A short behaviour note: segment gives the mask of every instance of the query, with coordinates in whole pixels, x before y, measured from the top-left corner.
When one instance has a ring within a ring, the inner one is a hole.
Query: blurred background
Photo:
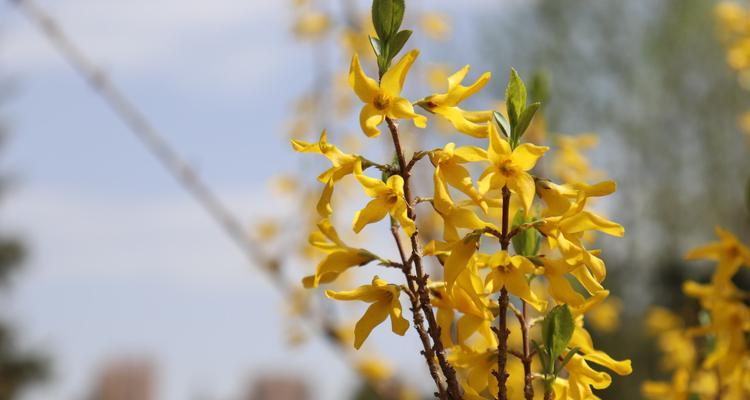
[[[373,399],[350,366],[319,337],[308,334],[306,344],[297,345],[285,297],[262,270],[253,266],[198,203],[179,185],[11,0],[0,4],[0,399]],[[692,307],[679,291],[685,277],[703,278],[711,271],[681,260],[686,249],[711,239],[714,225],[726,226],[747,242],[750,227],[745,196],[750,167],[750,138],[738,124],[750,102],[740,76],[729,67],[712,0],[465,0],[408,1],[406,27],[419,27],[409,45],[421,47],[422,73],[472,65],[472,76],[492,70],[493,78],[482,101],[501,101],[510,66],[526,77],[543,76],[548,83],[544,113],[549,132],[599,134],[600,145],[590,152],[592,165],[619,184],[614,200],[603,205],[608,215],[626,226],[626,238],[603,241],[609,273],[606,284],[619,299],[619,318],[594,334],[596,343],[616,358],[633,358],[634,374],[616,379],[603,398],[639,399],[638,384],[646,378],[662,378],[653,341],[643,333],[643,316],[653,304],[679,309]],[[256,239],[274,232],[270,221],[283,221],[282,229],[293,230],[307,219],[287,212],[297,203],[279,195],[279,178],[311,168],[289,149],[288,138],[300,134],[312,141],[323,127],[357,133],[356,118],[339,116],[341,98],[355,99],[340,79],[351,58],[351,28],[365,19],[369,1],[314,1],[38,0],[38,6],[50,14],[79,48],[123,91]],[[397,351],[419,341],[411,331],[402,339],[376,329],[371,340],[398,368],[400,379],[427,395],[431,383],[417,352]],[[432,92],[428,80],[408,87],[413,99]],[[289,275],[312,270],[308,264]],[[746,272],[741,287],[750,287]]]

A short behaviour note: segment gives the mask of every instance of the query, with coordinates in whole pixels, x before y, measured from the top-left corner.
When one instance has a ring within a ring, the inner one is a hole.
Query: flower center
[[[388,108],[390,104],[391,100],[390,96],[381,91],[380,90],[373,101],[373,106],[374,104],[375,108],[382,111]]]
[[[505,159],[500,162],[498,166],[498,169],[501,174],[506,177],[510,177],[515,175],[516,173],[516,169],[511,159]]]

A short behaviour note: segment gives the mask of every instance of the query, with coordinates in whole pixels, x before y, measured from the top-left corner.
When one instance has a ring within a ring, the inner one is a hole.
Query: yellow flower
[[[356,213],[353,223],[353,230],[358,233],[367,225],[381,220],[389,214],[400,223],[407,235],[412,236],[416,229],[414,222],[407,214],[407,205],[404,196],[403,188],[404,182],[402,177],[398,175],[391,175],[386,182],[366,176],[362,172],[361,162],[356,162],[354,166],[354,175],[361,185],[367,195],[373,198],[364,208]]]
[[[470,345],[460,345],[454,346],[449,349],[448,360],[462,375],[461,384],[466,392],[464,397],[468,400],[483,399],[479,394],[487,390],[491,393],[497,393],[498,386],[497,381],[492,375],[492,371],[497,369],[497,344],[493,341],[479,341],[478,343]]]
[[[376,383],[385,381],[389,379],[393,376],[393,368],[383,360],[376,358],[369,357],[361,360],[358,363],[357,368],[361,374],[371,382]]]
[[[535,273],[536,269],[533,263],[524,257],[518,255],[510,256],[507,251],[503,250],[492,255],[489,261],[491,270],[486,279],[486,283],[489,285],[492,292],[500,291],[504,286],[508,292],[519,297],[527,302],[541,312],[546,308],[547,302],[539,299],[536,296],[530,289],[526,274]]]
[[[444,148],[430,152],[430,160],[435,167],[434,176],[435,174],[436,186],[438,180],[442,181],[464,193],[483,209],[486,214],[487,208],[486,203],[474,187],[471,177],[467,169],[461,165],[470,162],[479,162],[487,159],[487,153],[482,149],[472,146],[468,146],[456,148],[455,143],[447,143]],[[437,187],[435,192],[438,193]]]
[[[402,316],[402,307],[399,299],[400,288],[375,276],[370,285],[363,285],[356,289],[351,291],[336,292],[331,290],[326,290],[326,297],[333,299],[347,301],[360,300],[371,304],[355,327],[354,347],[358,350],[374,328],[390,317],[393,332],[403,337],[409,326],[409,322]]]
[[[579,265],[573,264],[572,266],[562,259],[554,259],[543,256],[542,261],[544,265],[544,274],[549,282],[548,290],[551,297],[558,302],[569,305],[572,309],[576,309],[585,305],[585,298],[578,292],[573,287],[566,277],[567,274],[572,273],[577,277],[583,286],[592,294],[605,290],[590,274],[580,273],[576,271],[583,268]]]
[[[478,184],[480,193],[486,193],[491,189],[501,189],[506,186],[521,198],[527,215],[530,211],[535,193],[535,185],[533,177],[527,172],[534,168],[538,159],[547,151],[549,147],[542,147],[527,143],[523,143],[513,150],[507,141],[501,138],[494,124],[488,124],[489,139],[488,158],[492,164],[483,173]]]
[[[712,242],[707,245],[696,248],[686,254],[686,260],[705,259],[718,261],[717,269],[712,279],[715,282],[728,282],[732,276],[736,274],[739,268],[744,265],[750,267],[750,250],[745,246],[731,233],[719,227],[715,227],[716,234],[719,238],[719,242]]]
[[[451,122],[455,129],[461,132],[477,138],[483,138],[487,136],[487,122],[492,119],[492,115],[491,111],[474,112],[465,111],[458,107],[460,103],[480,90],[486,85],[492,75],[488,72],[484,73],[478,80],[469,86],[463,86],[461,83],[469,71],[469,65],[467,65],[449,77],[448,78],[448,90],[446,93],[429,96],[416,103],[429,112],[439,115]]]
[[[685,369],[681,369],[673,373],[672,382],[646,381],[641,385],[641,393],[646,399],[653,400],[688,400],[690,397],[690,372]]]
[[[593,134],[580,134],[575,136],[563,135],[557,135],[557,141],[558,147],[552,163],[552,170],[563,182],[567,183],[585,181],[596,178],[601,173],[592,169],[588,160],[581,152],[592,148],[596,146],[598,142],[598,137]]]
[[[616,298],[610,298],[593,308],[588,316],[588,320],[595,329],[600,332],[609,333],[616,331],[620,325],[620,321],[619,317],[623,306],[621,301]]]
[[[455,204],[451,198],[448,189],[438,175],[433,177],[435,189],[433,204],[435,210],[443,220],[443,237],[446,241],[453,242],[460,239],[458,228],[464,228],[474,230],[483,229],[488,226],[495,228],[492,224],[486,222],[477,217],[476,213],[465,206]]]
[[[622,376],[632,373],[631,360],[616,361],[607,354],[601,351],[597,350],[593,347],[593,341],[589,333],[583,328],[583,318],[578,318],[574,332],[569,343],[569,348],[578,347],[581,353],[583,353],[582,358],[587,361],[592,362],[607,368]]]
[[[421,19],[421,26],[424,32],[431,38],[435,40],[443,40],[450,34],[451,28],[447,21],[447,16],[432,12],[430,13],[425,13]]]
[[[323,217],[331,216],[332,210],[330,203],[333,192],[334,184],[345,176],[351,174],[353,171],[355,163],[361,161],[359,156],[343,153],[337,146],[327,143],[327,133],[323,129],[318,143],[311,143],[299,140],[291,140],[292,146],[295,151],[309,153],[316,153],[321,154],[328,158],[333,166],[318,176],[319,181],[325,183],[324,189],[321,195],[316,208],[319,214]]]
[[[307,12],[296,19],[293,29],[295,36],[299,39],[317,39],[324,35],[331,27],[330,17],[325,13],[312,11],[314,12]]]
[[[463,314],[456,323],[457,340],[459,344],[465,343],[475,332],[479,332],[487,341],[491,341],[495,337],[490,325],[495,318],[489,308],[489,300],[484,294],[484,286],[479,276],[475,265],[470,265],[467,272],[459,276],[451,291],[444,285],[433,288],[432,305],[437,308],[437,321],[441,329],[441,340],[446,347],[454,344],[451,335],[455,311]]]
[[[585,232],[594,230],[618,237],[623,237],[625,228],[592,212],[584,210],[587,198],[584,192],[579,192],[578,200],[569,207],[562,215],[545,217],[542,224],[537,228],[547,237],[549,245],[553,249],[558,248],[568,263],[584,263],[600,283],[606,277],[606,270],[603,261],[597,257],[598,252],[587,250],[583,244],[582,239]]]
[[[352,248],[343,243],[336,231],[327,218],[317,224],[318,230],[310,234],[309,243],[313,246],[326,252],[326,257],[318,264],[314,275],[303,278],[303,285],[307,288],[317,287],[321,283],[329,283],[335,280],[340,274],[353,267],[364,265],[376,259],[377,257],[365,249]]]
[[[394,119],[412,119],[417,127],[422,128],[426,127],[426,117],[416,114],[410,101],[400,96],[408,71],[420,52],[417,50],[412,50],[404,56],[384,74],[379,84],[374,80],[366,75],[362,70],[357,53],[353,57],[349,74],[349,83],[361,101],[365,103],[360,113],[360,124],[363,131],[368,137],[374,137],[380,134],[378,127],[386,117]]]
[[[583,356],[576,354],[570,360],[565,367],[568,373],[568,378],[567,399],[574,400],[584,400],[599,399],[599,397],[594,395],[592,388],[599,389],[606,389],[611,383],[612,379],[610,375],[605,372],[597,371],[590,367]]]

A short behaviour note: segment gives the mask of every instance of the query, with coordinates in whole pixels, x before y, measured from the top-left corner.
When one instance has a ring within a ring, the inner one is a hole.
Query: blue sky
[[[29,393],[29,399],[74,399],[86,394],[98,366],[110,358],[126,355],[151,355],[160,366],[160,398],[177,400],[199,395],[227,398],[240,395],[249,378],[261,371],[293,371],[319,383],[317,398],[341,399],[354,384],[346,366],[317,341],[295,350],[285,346],[280,298],[258,272],[254,271],[199,207],[188,197],[27,21],[5,2],[0,5],[0,72],[14,81],[17,91],[0,111],[12,134],[0,162],[3,171],[11,171],[18,182],[0,208],[3,231],[21,235],[31,247],[25,270],[6,299],[11,305],[9,313],[24,334],[24,343],[46,349],[54,359],[56,377],[50,385]],[[309,83],[310,48],[295,43],[288,33],[291,2],[224,0],[208,2],[176,0],[62,0],[41,2],[91,57],[104,68],[242,219],[248,222],[278,206],[269,199],[266,179],[291,164],[293,155],[281,135],[290,103]],[[427,382],[418,354],[395,352],[401,368],[416,382]],[[371,342],[380,347],[417,343],[412,334],[397,340],[386,332],[376,332]],[[470,26],[457,6],[443,0],[436,5],[453,13],[458,25]],[[476,6],[493,2],[471,1]]]

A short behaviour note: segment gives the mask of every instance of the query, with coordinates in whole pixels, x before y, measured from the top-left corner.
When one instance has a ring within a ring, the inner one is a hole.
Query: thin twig
[[[503,285],[498,300],[499,307],[498,322],[498,326],[495,330],[498,340],[498,358],[497,363],[498,369],[495,373],[498,383],[498,400],[507,400],[507,381],[508,377],[507,368],[507,354],[508,350],[507,345],[509,331],[507,327],[507,312],[509,301],[507,289]],[[510,198],[511,192],[505,185],[502,189],[502,229],[500,241],[502,251],[508,251],[510,240],[508,229],[509,223],[509,212]]]
[[[432,308],[427,285],[428,276],[424,272],[422,261],[421,246],[419,242],[419,232],[417,228],[410,238],[411,244],[411,255],[410,260],[414,265],[416,275],[417,291],[422,312],[427,322],[428,332],[432,339],[434,352],[447,383],[447,392],[449,399],[461,399],[460,390],[456,376],[455,370],[446,359],[444,347],[441,340],[440,328],[437,322]],[[396,123],[387,116],[386,121],[390,132],[404,183],[404,195],[407,207],[407,214],[409,218],[416,222],[416,214],[412,205],[412,199],[410,191],[410,171],[405,159]]]

